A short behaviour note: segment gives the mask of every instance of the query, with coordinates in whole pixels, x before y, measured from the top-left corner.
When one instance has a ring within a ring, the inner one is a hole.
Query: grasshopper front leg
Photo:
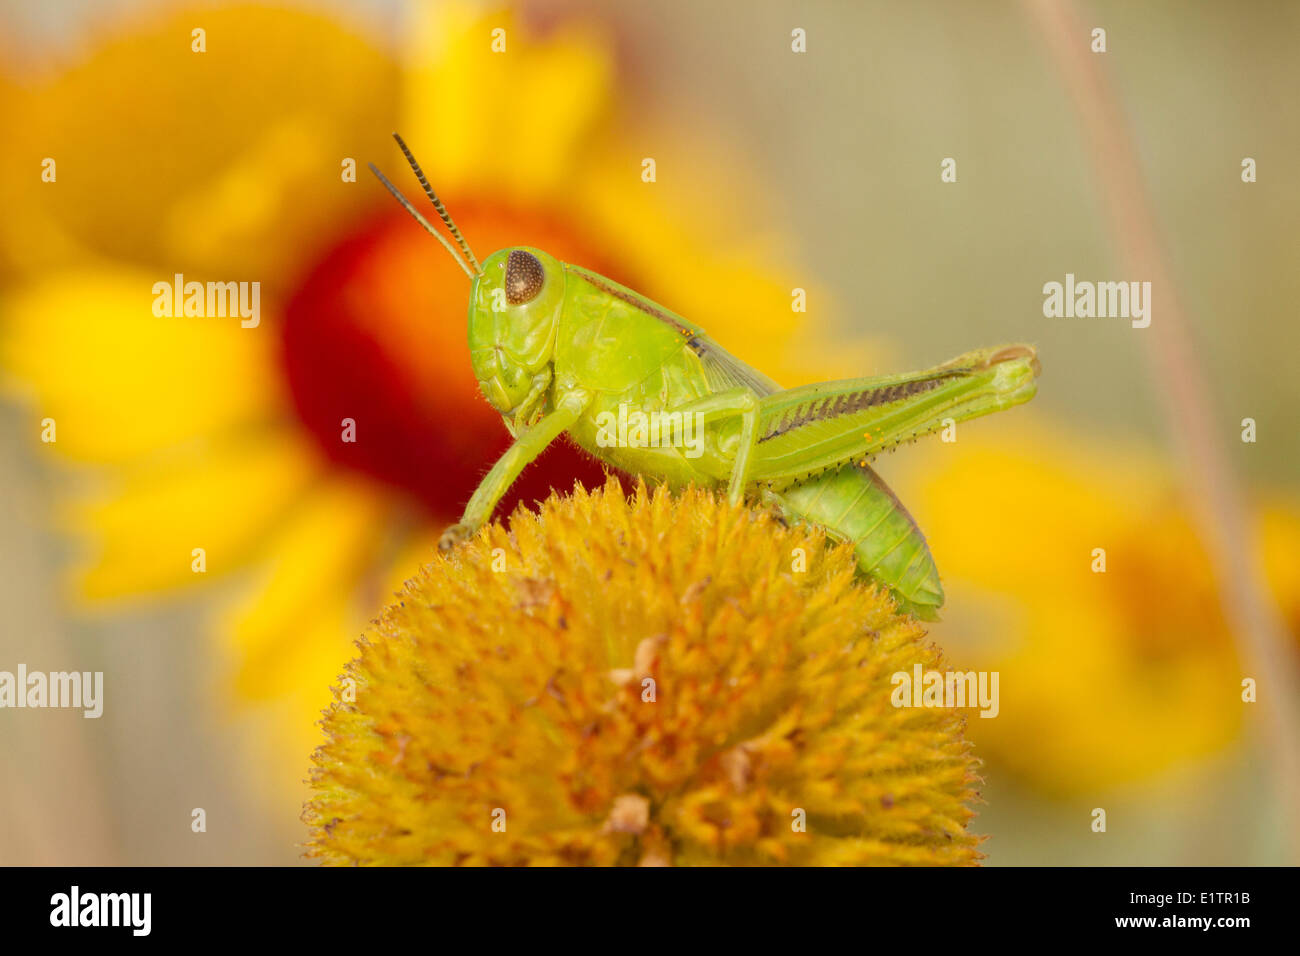
[[[526,466],[534,460],[558,437],[576,422],[591,399],[586,392],[575,390],[565,394],[553,411],[519,434],[517,439],[495,464],[476,489],[465,509],[460,522],[445,529],[439,541],[439,550],[446,552],[478,530],[491,516],[498,503]]]

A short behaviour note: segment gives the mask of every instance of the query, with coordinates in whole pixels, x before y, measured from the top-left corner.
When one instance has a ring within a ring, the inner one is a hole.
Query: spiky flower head
[[[710,492],[636,489],[630,500],[613,480],[597,492],[547,499],[536,513],[516,511],[508,531],[496,524],[422,569],[374,623],[346,671],[323,723],[328,740],[314,755],[307,856],[338,864],[969,864],[978,860],[977,839],[967,831],[976,777],[960,714],[951,709],[894,707],[892,674],[941,667],[940,656],[915,620],[898,615],[886,594],[855,579],[852,553],[810,528],[787,528],[766,513],[729,505]]]

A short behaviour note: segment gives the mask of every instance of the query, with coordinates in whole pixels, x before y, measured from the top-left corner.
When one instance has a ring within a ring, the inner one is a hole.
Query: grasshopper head
[[[469,305],[469,343],[474,372],[488,401],[504,416],[517,412],[532,390],[536,376],[551,362],[564,293],[564,269],[558,259],[532,247],[516,247],[500,250],[487,258],[475,279]]]
[[[536,248],[516,247],[500,250],[480,264],[446,208],[432,188],[418,162],[399,134],[392,134],[455,244],[430,224],[372,162],[370,170],[415,220],[446,249],[472,282],[469,310],[469,342],[474,372],[489,403],[506,418],[511,431],[541,406],[554,349],[556,329],[564,298],[564,268],[560,261]]]

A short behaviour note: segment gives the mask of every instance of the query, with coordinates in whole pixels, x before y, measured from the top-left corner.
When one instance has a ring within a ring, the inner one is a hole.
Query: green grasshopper
[[[922,532],[898,499],[868,464],[868,457],[944,427],[1026,402],[1035,395],[1040,367],[1034,348],[1021,344],[975,350],[923,372],[821,383],[785,390],[723,349],[697,326],[626,287],[532,247],[512,247],[495,252],[480,264],[400,136],[393,135],[457,246],[440,234],[372,163],[369,168],[410,214],[448,250],[472,281],[467,329],[473,369],[481,389],[515,440],[478,486],[458,523],[445,530],[438,545],[446,552],[481,527],[522,470],[563,434],[614,467],[671,486],[727,486],[730,503],[757,497],[789,521],[817,523],[835,540],[852,542],[860,572],[888,588],[907,612],[932,621],[945,600],[938,573]],[[643,427],[626,440],[611,442],[610,420],[667,421],[671,441],[649,441]],[[681,439],[687,423],[698,425],[697,439],[689,449]]]

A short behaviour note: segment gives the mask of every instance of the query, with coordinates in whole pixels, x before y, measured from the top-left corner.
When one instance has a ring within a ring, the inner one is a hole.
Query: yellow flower
[[[662,165],[657,184],[641,182],[642,141],[657,142],[668,157],[682,137],[646,126],[653,139],[628,139],[625,102],[607,42],[586,26],[563,23],[541,38],[506,12],[479,15],[456,5],[417,4],[400,60],[328,17],[290,9],[196,7],[125,24],[72,64],[8,65],[7,72],[40,80],[0,82],[8,146],[0,179],[0,276],[4,276],[0,368],[31,401],[34,424],[53,418],[58,440],[37,449],[96,469],[100,481],[65,507],[65,524],[86,546],[74,574],[79,597],[95,602],[158,594],[240,572],[214,630],[243,698],[269,708],[255,736],[274,758],[264,778],[299,785],[286,754],[302,751],[346,643],[426,553],[510,437],[477,391],[464,338],[465,277],[366,174],[349,182],[345,164],[373,159],[396,175],[402,164],[387,134],[402,128],[478,252],[525,242],[610,275],[707,324],[720,342],[744,342],[747,360],[791,384],[816,376],[793,363],[818,351],[786,347],[809,330],[790,309],[791,282],[768,267],[776,251],[750,228],[771,211],[746,201],[742,174],[719,154],[691,154],[695,179],[719,186],[703,198],[687,195]],[[244,329],[238,319],[154,317],[152,287],[178,274],[191,281],[260,281],[261,323]],[[545,496],[550,486],[603,480],[596,464],[561,446],[528,472],[504,507]],[[822,349],[824,378],[863,364],[842,347]],[[491,30],[506,28],[508,52],[491,54]],[[191,51],[191,30],[205,29],[207,53]],[[55,182],[41,181],[42,158],[55,160]]]
[[[900,464],[910,506],[929,538],[949,595],[944,614],[945,645],[959,667],[1000,671],[1001,710],[996,719],[975,721],[970,731],[986,760],[1042,790],[1060,795],[1090,792],[1149,777],[1216,752],[1234,740],[1242,723],[1241,670],[1210,563],[1170,465],[1140,447],[1082,437],[1033,418],[1032,413],[1015,422],[986,422],[979,435],[921,450]]]
[[[453,554],[426,565],[368,631],[324,721],[328,742],[315,753],[314,796],[303,814],[311,829],[308,855],[336,864],[589,865],[633,864],[972,864],[980,858],[968,829],[976,763],[961,735],[963,720],[954,709],[895,707],[893,674],[943,666],[917,621],[897,615],[884,591],[856,583],[853,554],[845,545],[828,551],[821,532],[782,527],[765,514],[730,506],[711,493],[637,489],[631,502],[612,480],[596,493],[548,499],[537,514],[516,512],[509,532],[493,524]],[[792,553],[803,548],[808,571],[792,572]]]

